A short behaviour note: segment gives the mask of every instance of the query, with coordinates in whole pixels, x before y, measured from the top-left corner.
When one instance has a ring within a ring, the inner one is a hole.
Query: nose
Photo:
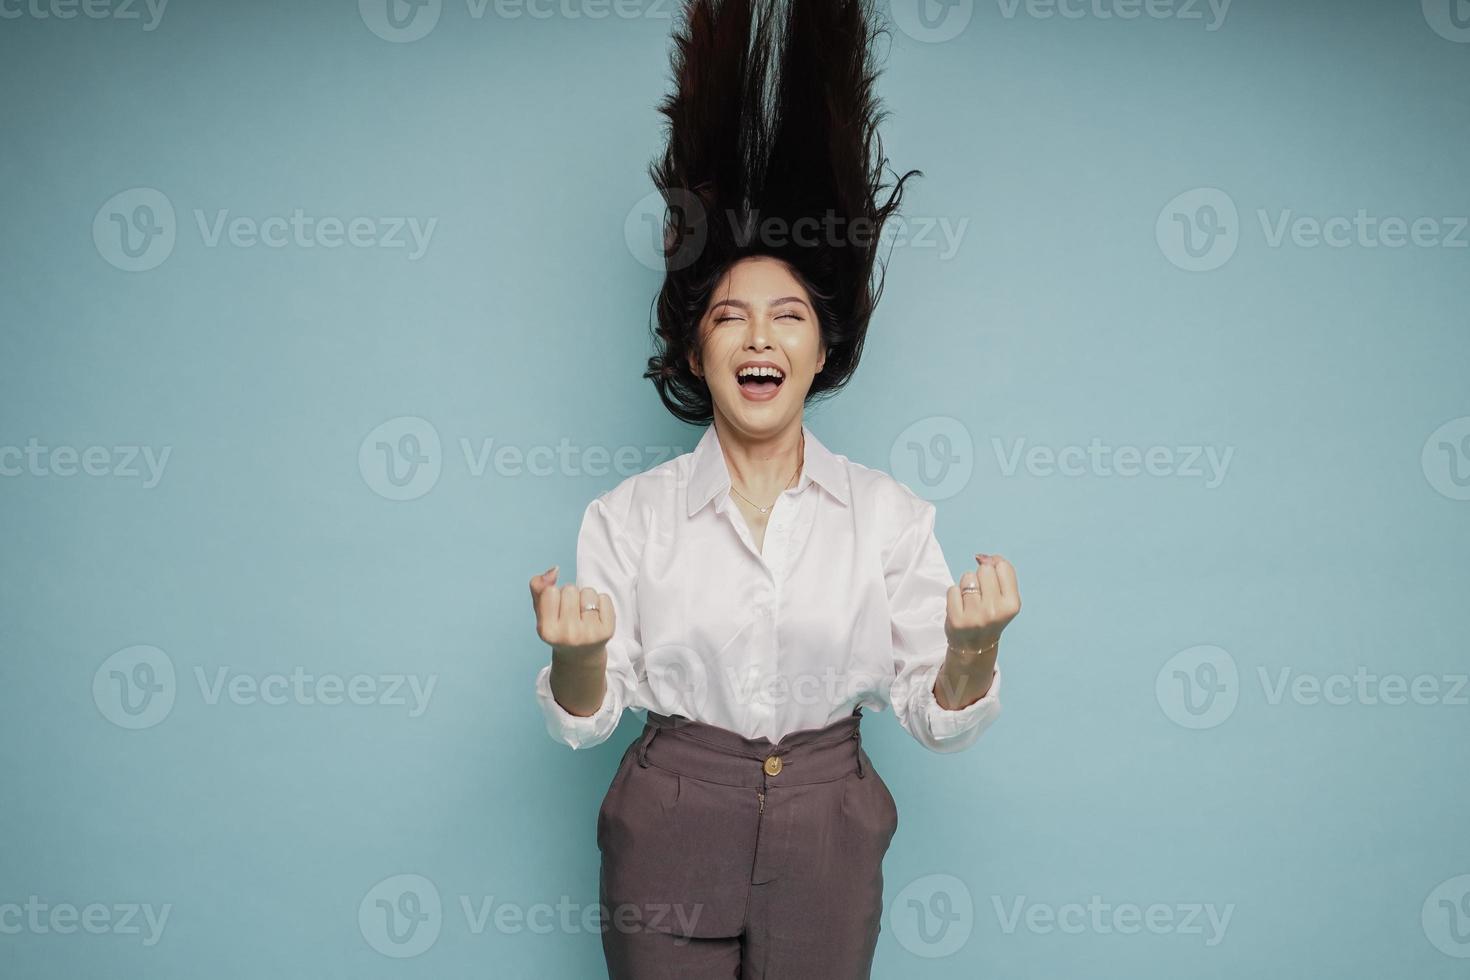
[[[769,338],[769,324],[764,316],[754,315],[747,319],[747,348],[758,350],[771,349]]]

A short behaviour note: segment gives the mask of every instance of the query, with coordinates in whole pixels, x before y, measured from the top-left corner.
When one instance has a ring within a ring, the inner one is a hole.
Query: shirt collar
[[[694,450],[688,482],[688,514],[690,518],[712,499],[730,489],[731,482],[727,464],[717,436],[715,424],[711,423]],[[810,483],[815,482],[845,506],[849,503],[849,479],[843,462],[820,442],[811,430],[802,425],[805,441],[804,466],[795,488],[800,492]]]

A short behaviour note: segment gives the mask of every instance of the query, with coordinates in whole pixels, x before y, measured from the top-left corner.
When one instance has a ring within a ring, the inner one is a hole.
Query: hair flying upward
[[[687,352],[698,349],[698,324],[718,280],[734,261],[750,255],[769,255],[784,260],[811,294],[828,352],[825,368],[814,380],[808,399],[844,386],[858,365],[870,317],[882,292],[882,276],[874,283],[875,260],[881,227],[899,207],[904,183],[919,170],[902,175],[883,198],[885,159],[877,128],[884,115],[872,90],[878,73],[871,44],[883,30],[873,27],[872,0],[685,0],[671,59],[675,88],[657,107],[667,121],[667,146],[648,171],[666,203],[665,279],[657,301],[656,352],[647,370],[668,410],[687,422],[706,423],[713,419],[710,391],[688,365]]]

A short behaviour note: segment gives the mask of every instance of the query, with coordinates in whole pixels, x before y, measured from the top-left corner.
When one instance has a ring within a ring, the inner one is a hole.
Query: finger
[[[981,586],[976,574],[972,572],[966,572],[961,577],[959,585],[964,609],[971,610],[977,608],[982,598],[980,591]]]
[[[988,562],[982,565],[978,573],[982,595],[988,603],[994,603],[1001,598],[999,585],[995,569],[992,563]]]
[[[995,556],[995,570],[1002,595],[1008,600],[1014,601],[1019,595],[1016,573],[1013,565],[1001,556]]]
[[[558,613],[559,621],[568,626],[574,626],[580,619],[579,605],[580,595],[580,589],[574,585],[566,585],[559,589],[561,598]]]
[[[579,619],[586,621],[590,620],[601,621],[601,610],[599,606],[599,597],[597,592],[589,587],[580,589],[578,608],[579,612]]]
[[[554,584],[559,566],[554,565],[545,572],[532,576],[530,580],[530,590],[534,601],[538,600],[550,585]]]
[[[552,571],[536,578],[541,579],[539,592],[534,579],[532,589],[538,622],[542,624],[551,624],[557,620],[560,595],[560,590],[551,587],[555,577],[555,566]],[[547,578],[548,573],[551,577]]]
[[[605,593],[599,593],[598,600],[600,620],[605,631],[610,635],[615,627],[615,613],[611,596]]]
[[[951,585],[947,591],[947,609],[949,621],[955,625],[964,621],[964,605],[960,585]]]

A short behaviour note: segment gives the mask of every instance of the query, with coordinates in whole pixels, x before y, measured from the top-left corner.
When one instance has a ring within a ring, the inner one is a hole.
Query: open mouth
[[[737,374],[738,383],[746,393],[753,395],[773,395],[785,380],[784,372],[772,367],[747,367],[741,369]]]

